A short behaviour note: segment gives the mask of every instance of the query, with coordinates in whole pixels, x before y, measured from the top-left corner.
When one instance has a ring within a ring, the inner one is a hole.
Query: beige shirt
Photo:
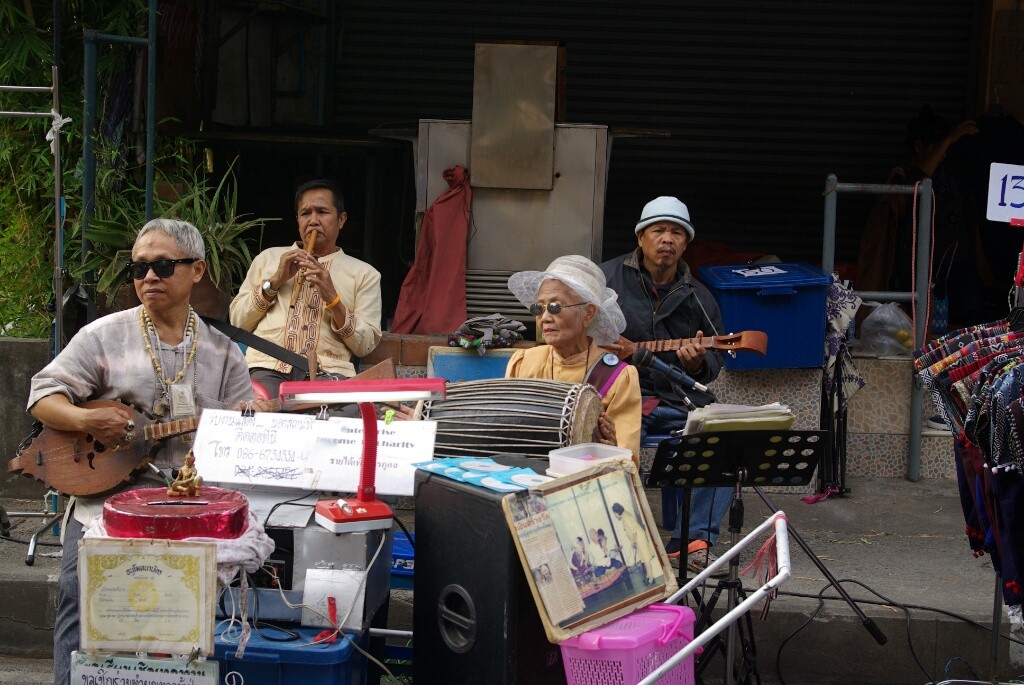
[[[120,400],[144,412],[150,412],[165,386],[158,377],[146,348],[140,321],[141,306],[100,318],[81,329],[58,356],[32,378],[27,407],[50,395],[60,393],[76,404],[95,399]],[[234,408],[240,401],[252,399],[252,388],[242,355],[234,342],[198,319],[196,353],[182,380],[193,389],[197,411],[207,408],[220,409]],[[192,441],[192,434],[165,439],[152,456],[152,463],[165,470],[181,465]],[[183,368],[189,352],[187,341],[174,345],[158,342],[154,350],[169,371]],[[76,519],[86,525],[93,516],[101,514],[105,497],[78,497],[74,508]],[[151,472],[144,471],[136,484],[122,489],[163,485]]]
[[[262,283],[275,274],[282,255],[300,246],[296,245],[268,248],[255,257],[244,282],[230,306],[231,323],[303,356],[315,348],[321,370],[351,378],[356,372],[352,358],[366,356],[381,340],[381,304],[380,273],[371,266],[344,253],[340,248],[336,252],[317,258],[331,273],[334,285],[349,315],[341,328],[336,327],[315,287],[306,280],[294,308],[290,306],[295,278],[290,280],[282,286],[276,298],[268,299],[263,295]],[[249,368],[258,367],[289,373],[292,366],[250,347],[245,355]]]
[[[547,379],[571,383],[582,383],[590,367],[608,353],[591,342],[589,350],[565,359],[560,358],[550,345],[542,345],[528,349],[517,350],[510,359],[505,376],[511,378],[524,378]],[[617,446],[633,451],[634,459],[639,459],[641,416],[641,396],[637,369],[630,364],[620,373],[602,400],[602,405],[615,426]]]

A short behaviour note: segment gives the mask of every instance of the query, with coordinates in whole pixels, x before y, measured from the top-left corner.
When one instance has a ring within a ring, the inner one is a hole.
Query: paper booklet
[[[796,417],[787,406],[777,402],[759,406],[716,403],[690,411],[683,431],[684,435],[706,432],[748,430],[785,430],[791,428]]]

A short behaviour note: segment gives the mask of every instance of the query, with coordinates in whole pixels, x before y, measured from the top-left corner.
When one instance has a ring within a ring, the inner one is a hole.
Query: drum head
[[[599,415],[602,410],[602,402],[598,391],[592,386],[588,384],[576,384],[577,395],[573,404],[573,413],[570,424],[571,428],[569,438],[564,446],[580,443],[598,441],[599,437],[597,433]]]

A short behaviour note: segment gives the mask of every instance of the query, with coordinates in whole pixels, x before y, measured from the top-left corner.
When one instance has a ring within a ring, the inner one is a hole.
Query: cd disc
[[[468,459],[459,461],[456,465],[461,468],[471,471],[484,472],[496,472],[507,471],[513,467],[498,464],[488,459]]]
[[[508,492],[523,490],[522,486],[506,483],[492,477],[484,477],[480,482],[480,484],[494,490]]]
[[[538,474],[518,473],[520,474],[513,474],[508,478],[514,483],[527,487],[547,482],[553,479],[550,477]]]

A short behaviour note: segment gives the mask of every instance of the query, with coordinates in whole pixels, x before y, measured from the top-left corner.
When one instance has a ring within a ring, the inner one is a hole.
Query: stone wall
[[[18,445],[29,432],[32,420],[25,410],[28,396],[31,377],[51,360],[49,340],[13,338],[0,338],[0,382],[7,391],[0,395],[0,414],[3,418],[4,429],[0,434],[0,452],[4,464],[15,456]],[[46,488],[40,483],[21,475],[11,475],[4,468],[0,482],[0,495],[6,497],[40,499],[40,509]]]

